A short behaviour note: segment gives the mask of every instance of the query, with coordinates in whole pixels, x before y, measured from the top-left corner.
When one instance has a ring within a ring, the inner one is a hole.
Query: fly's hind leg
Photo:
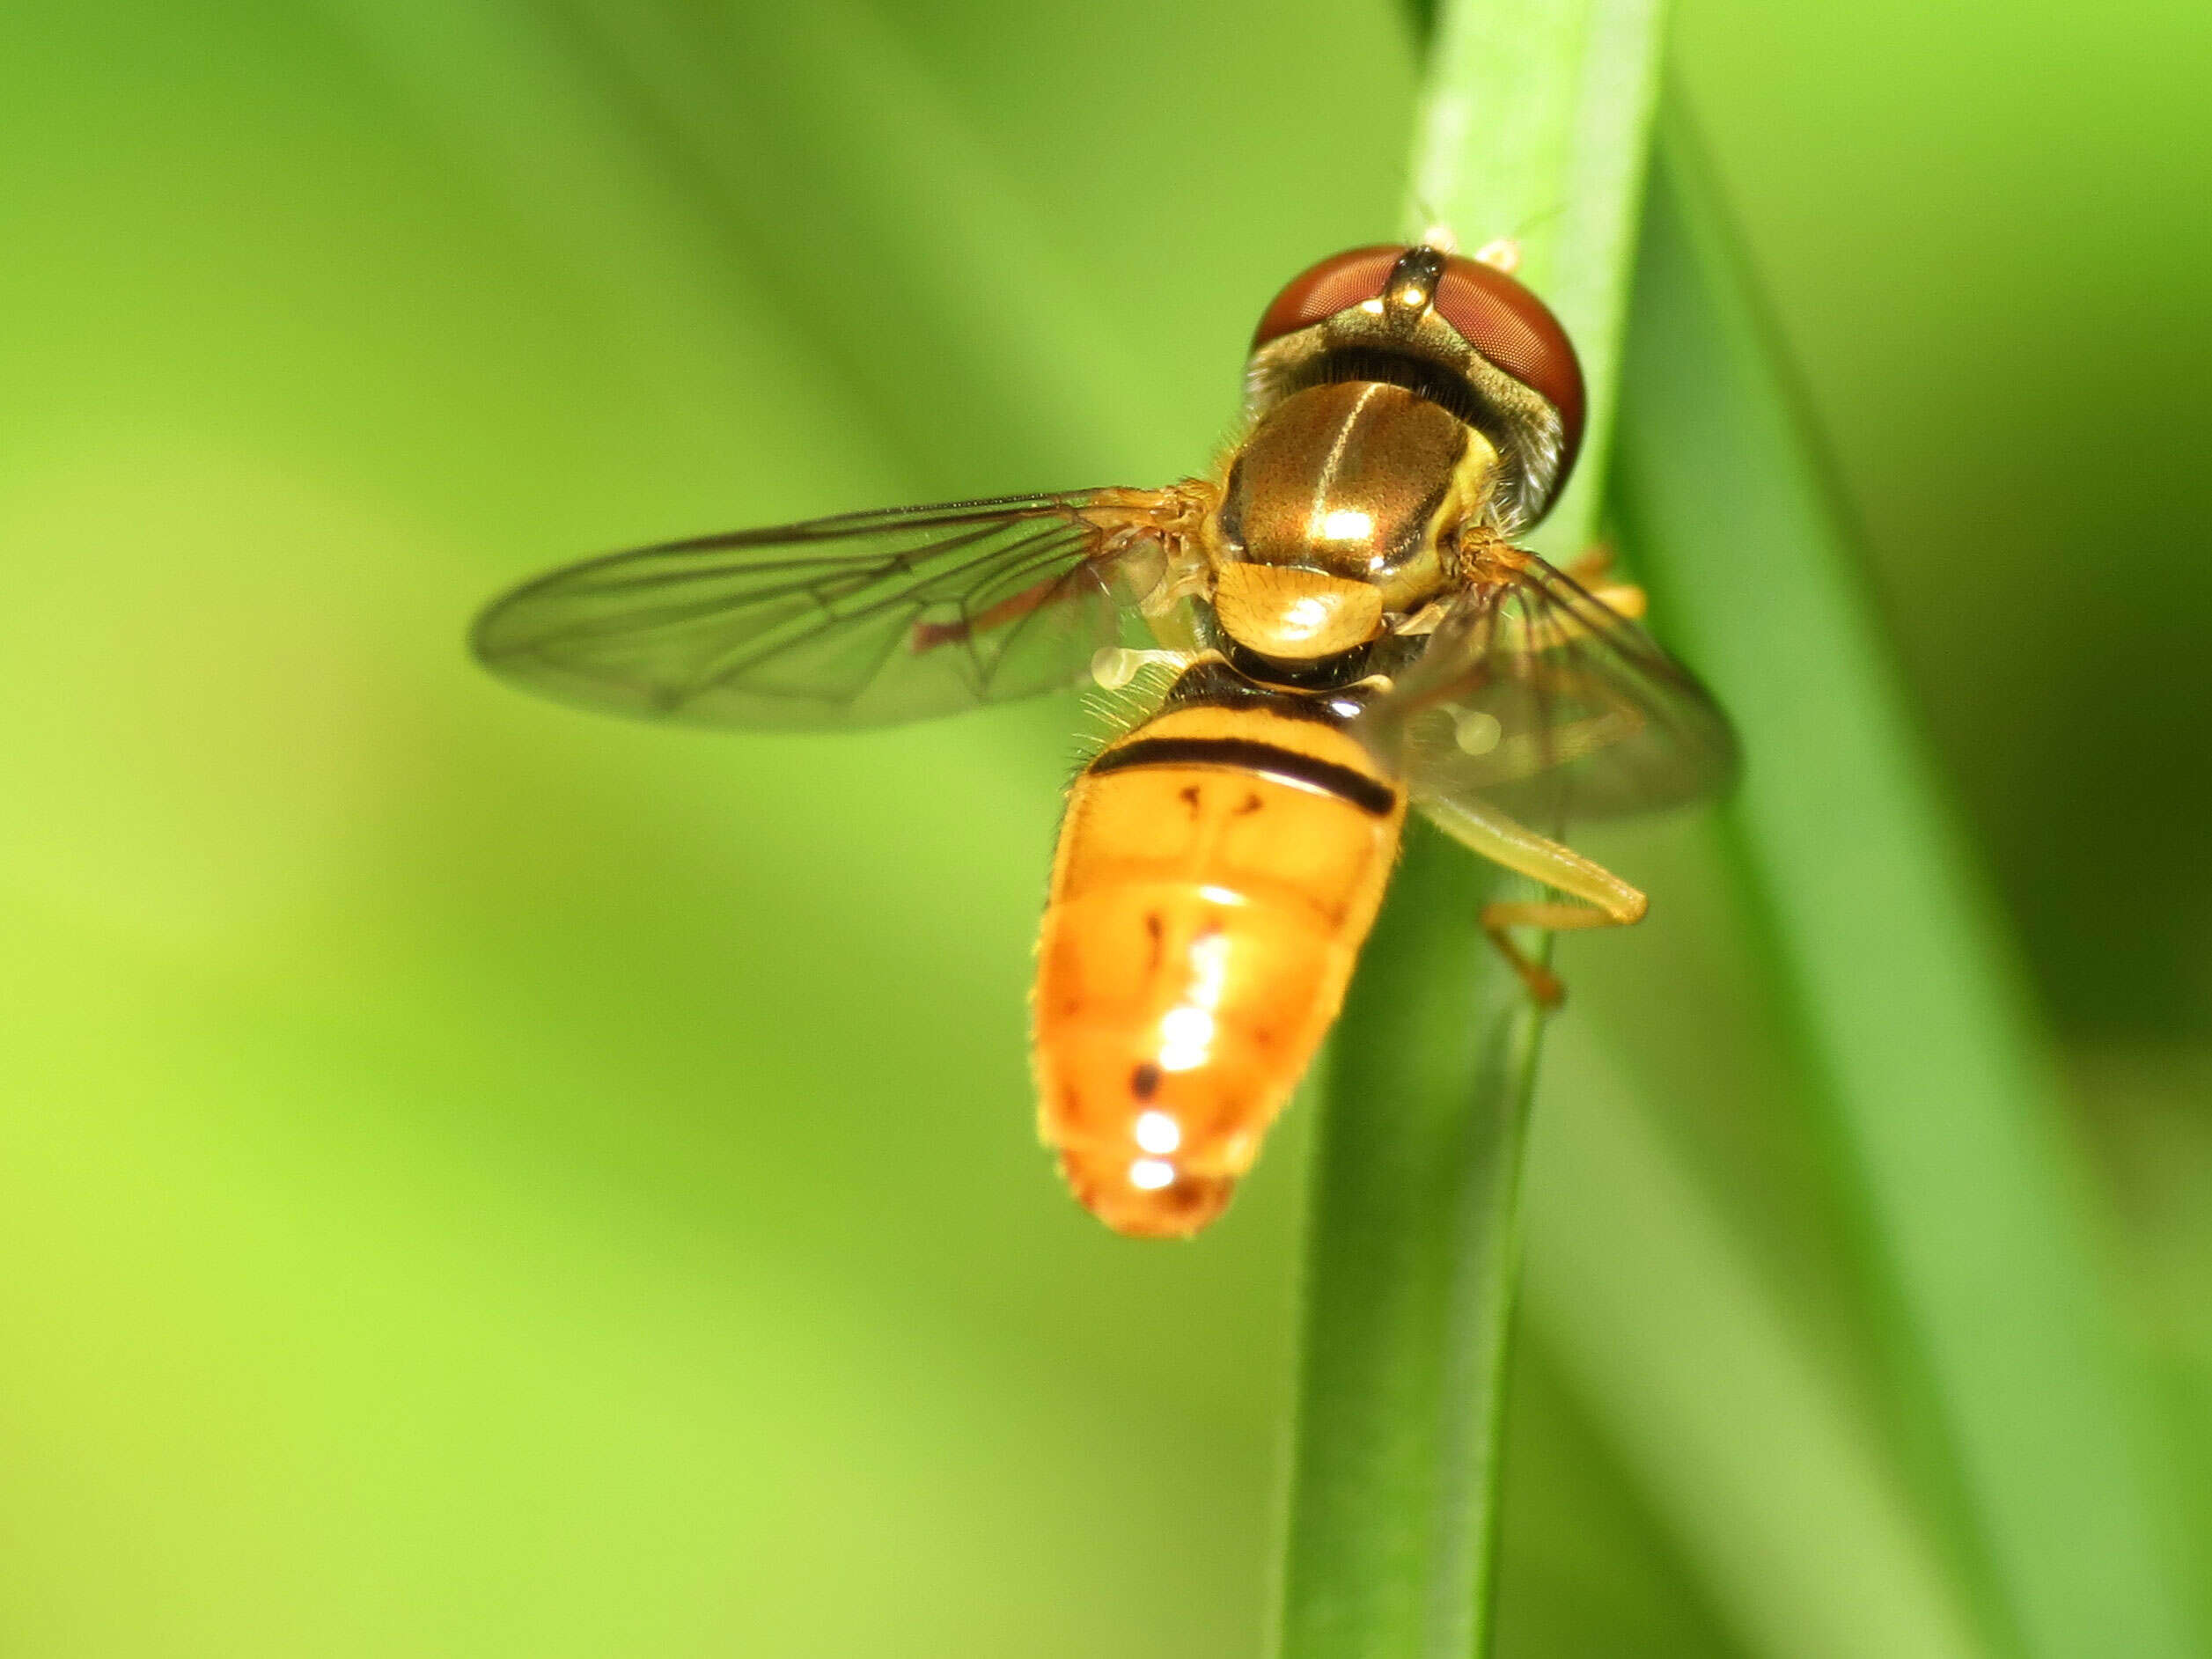
[[[1488,807],[1457,801],[1423,800],[1421,809],[1437,826],[1480,855],[1559,891],[1566,900],[1497,901],[1484,907],[1481,921],[1485,932],[1542,1006],[1555,1009],[1563,999],[1563,985],[1547,967],[1529,958],[1512,941],[1509,930],[1518,926],[1569,930],[1632,925],[1642,919],[1649,907],[1646,895],[1598,864]]]

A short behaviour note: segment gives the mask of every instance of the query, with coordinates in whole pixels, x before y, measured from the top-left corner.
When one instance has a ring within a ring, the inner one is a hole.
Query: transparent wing
[[[1642,630],[1544,562],[1529,555],[1525,568],[1505,580],[1470,589],[1439,623],[1424,650],[1395,678],[1393,689],[1369,707],[1355,727],[1376,752],[1400,769],[1413,800],[1487,802],[1540,832],[1556,833],[1568,824],[1667,808],[1725,792],[1738,770],[1738,751],[1731,725],[1709,693]]]
[[[478,618],[471,636],[475,655],[497,674],[543,694],[602,709],[698,724],[794,729],[893,723],[945,714],[1077,683],[1098,648],[1120,639],[1121,617],[1157,573],[1162,545],[1149,526],[1185,505],[1178,492],[1110,489],[878,510],[671,543],[608,555],[551,571],[497,598]]]

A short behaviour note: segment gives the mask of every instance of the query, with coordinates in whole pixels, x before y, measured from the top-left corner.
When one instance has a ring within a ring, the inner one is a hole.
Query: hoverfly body
[[[554,697],[658,720],[753,729],[819,729],[906,722],[1078,684],[1151,691],[1142,715],[1084,766],[1069,789],[1042,922],[1032,1013],[1041,1134],[1077,1199],[1121,1233],[1188,1237],[1222,1211],[1335,1017],[1389,877],[1409,805],[1476,852],[1554,890],[1545,901],[1492,903],[1481,921],[1539,1000],[1556,1002],[1558,981],[1514,947],[1508,929],[1623,926],[1645,914],[1642,893],[1554,840],[1566,821],[1677,805],[1723,789],[1737,761],[1730,725],[1703,688],[1639,628],[1641,591],[1606,583],[1602,557],[1560,570],[1513,545],[1558,495],[1581,438],[1585,396],[1573,346],[1544,305],[1502,268],[1427,244],[1359,247],[1310,268],[1265,310],[1249,354],[1241,433],[1212,473],[1155,489],[1113,488],[871,511],[649,547],[555,569],[496,599],[474,624],[474,650],[493,672]]]

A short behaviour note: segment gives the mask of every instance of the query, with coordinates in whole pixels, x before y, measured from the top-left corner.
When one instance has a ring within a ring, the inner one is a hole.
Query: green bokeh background
[[[0,1655],[1256,1655],[1268,1610],[1305,1124],[1290,1124],[1227,1221],[1193,1248],[1114,1240],[1065,1200],[1029,1134],[1023,996],[1059,789],[1085,718],[1073,699],[849,739],[704,738],[588,719],[509,694],[463,660],[460,628],[491,589],[555,560],[660,536],[894,501],[1167,477],[1202,464],[1228,428],[1243,338],[1275,285],[1317,255],[1396,229],[1415,70],[1403,21],[1385,3],[1014,8],[996,0],[758,7],[674,0],[214,0],[183,7],[28,0],[0,21]],[[2212,18],[2201,6],[1679,4],[1669,84],[1699,123],[1869,555],[1868,578],[2071,1082],[2069,1138],[2120,1321],[2147,1367],[2182,1575],[2212,1553],[2212,152],[2202,119]],[[1502,1597],[1506,1653],[1783,1653],[1724,1492],[1792,1496],[1797,1472],[1648,1431],[1639,1379],[1716,1318],[1756,1304],[1948,1562],[1943,1486],[1893,1366],[1819,1118],[1775,1060],[1778,1012],[1733,950],[1726,896],[1700,890],[1707,825],[1687,820],[1592,843],[1660,896],[1647,929],[1562,948],[1576,993],[1538,1111],[1527,1332],[1518,1358]],[[1606,1109],[1710,1228],[1709,1252],[1655,1257],[1548,1124]],[[1576,1316],[1611,1252],[1661,1280],[1602,1325]]]

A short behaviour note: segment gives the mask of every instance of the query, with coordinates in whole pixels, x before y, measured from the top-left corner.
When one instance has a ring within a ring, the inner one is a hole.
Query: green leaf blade
[[[2135,1389],[2101,1301],[2077,1185],[2060,1141],[2050,1087],[2015,976],[1996,943],[1848,566],[1848,546],[1732,265],[1723,228],[1681,136],[1669,132],[1650,202],[1625,370],[1617,490],[1629,540],[1662,587],[1669,622],[1739,721],[1750,760],[1735,816],[1741,848],[1855,1173],[1880,1260],[1904,1318],[1905,1369],[1924,1374],[1998,1625],[2031,1654],[2179,1655],[2193,1650],[2162,1560],[2162,1529],[2142,1471]]]
[[[1279,1652],[1289,1659],[1393,1654],[1449,1659],[1487,1650],[1492,1627],[1504,1387],[1519,1247],[1518,1172],[1542,1018],[1475,924],[1503,877],[1417,826],[1352,989],[1334,1047],[1309,1221],[1303,1341]],[[1523,276],[1554,306],[1579,345],[1594,409],[1584,462],[1542,544],[1577,549],[1588,541],[1602,492],[1604,441],[1656,80],[1659,8],[1649,0],[1600,0],[1569,6],[1526,4],[1445,9],[1419,123],[1411,214],[1419,230],[1441,221],[1472,246],[1502,235],[1520,241]]]

